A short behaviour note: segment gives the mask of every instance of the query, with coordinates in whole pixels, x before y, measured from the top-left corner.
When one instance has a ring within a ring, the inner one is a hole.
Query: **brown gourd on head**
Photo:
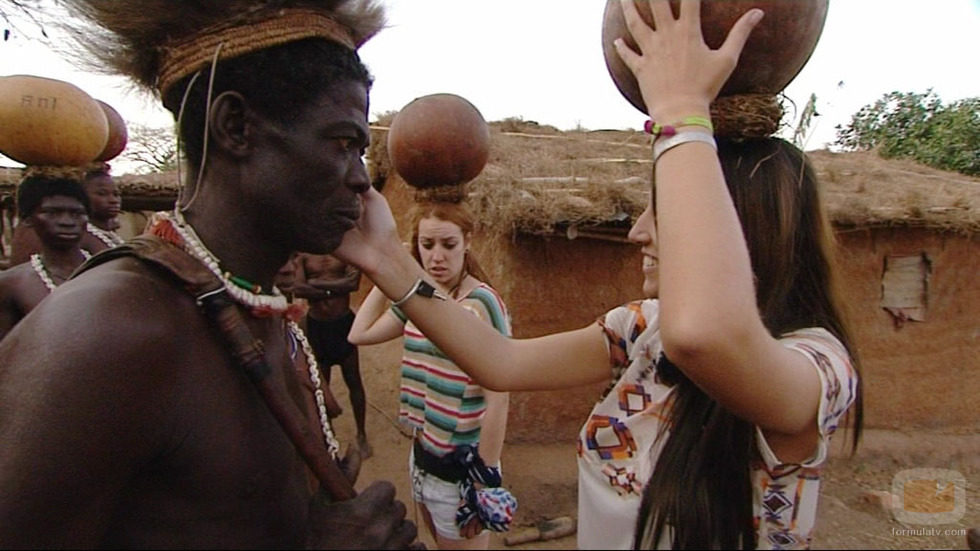
[[[104,111],[92,97],[76,86],[64,81],[29,75],[0,76],[0,153],[26,165],[65,166],[78,166],[94,161],[105,148],[109,133],[109,124]]]
[[[113,159],[119,155],[126,147],[128,140],[128,133],[125,121],[119,113],[112,107],[106,103],[100,100],[96,100],[99,105],[103,110],[106,116],[108,124],[108,137],[105,147],[95,160],[98,161],[108,161]]]
[[[408,104],[393,118],[387,140],[388,154],[397,173],[410,185],[419,189],[462,185],[476,177],[481,172],[489,157],[489,127],[477,108],[459,95],[442,93],[419,97]]]
[[[741,15],[753,8],[761,8],[765,13],[765,17],[752,32],[743,50],[736,68],[720,92],[719,97],[746,94],[761,94],[776,95],[786,87],[805,65],[816,46],[825,22],[829,0],[704,0],[701,5],[701,23],[705,42],[712,50],[720,47],[731,28]],[[634,75],[619,57],[613,46],[614,39],[622,37],[628,46],[638,52],[637,46],[626,26],[619,0],[607,0],[602,25],[602,48],[607,68],[618,89],[634,107],[646,114],[647,110]],[[637,0],[636,5],[640,14],[649,25],[654,26],[648,2]],[[674,13],[679,13],[678,0],[670,0]]]

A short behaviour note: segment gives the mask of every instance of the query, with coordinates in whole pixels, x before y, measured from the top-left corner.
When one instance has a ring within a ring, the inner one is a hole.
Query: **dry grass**
[[[624,214],[632,218],[642,211],[649,198],[651,171],[649,137],[637,131],[561,131],[514,119],[491,123],[491,149],[489,161],[481,175],[467,186],[471,203],[481,218],[500,230],[544,235],[558,228],[598,224],[621,219]],[[836,153],[817,151],[808,153],[824,187],[824,195],[831,218],[838,227],[915,226],[971,234],[980,232],[980,179],[930,168],[911,161],[882,159],[872,152]],[[386,126],[380,121],[373,129],[375,142],[369,155],[374,160],[375,178],[380,184],[390,171],[384,147]]]
[[[914,226],[972,234],[980,232],[980,178],[930,168],[908,160],[884,160],[872,152],[838,153],[817,151],[810,153],[810,158],[824,187],[824,195],[833,220],[839,226],[859,227],[878,226]]]
[[[176,174],[172,172],[164,173],[138,174],[130,174],[114,175],[113,177],[124,196],[163,197],[174,197],[177,189]],[[21,169],[0,167],[0,194],[13,194],[22,177]]]
[[[649,137],[641,132],[610,130],[560,132],[553,127],[513,118],[491,123],[491,148],[489,160],[481,175],[467,186],[469,200],[483,222],[497,231],[542,234],[571,226],[587,226],[635,218],[648,201],[651,173]],[[830,217],[838,227],[913,226],[970,234],[980,233],[980,178],[933,169],[911,161],[882,159],[872,152],[838,153],[817,150],[809,155],[823,185]],[[386,149],[387,126],[395,113],[387,113],[372,125],[372,144],[368,152],[369,170],[376,187],[382,187],[391,170]],[[124,194],[155,196],[174,195],[175,179],[172,174],[124,175],[116,177]],[[20,176],[20,170],[0,170],[0,192],[12,192]]]

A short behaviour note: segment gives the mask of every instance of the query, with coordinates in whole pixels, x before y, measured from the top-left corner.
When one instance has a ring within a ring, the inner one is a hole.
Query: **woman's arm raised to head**
[[[462,369],[483,386],[497,391],[534,390],[566,388],[604,380],[610,376],[609,358],[602,330],[596,323],[578,330],[531,339],[513,339],[504,336],[453,301],[415,295],[407,299],[400,307],[419,329]],[[389,297],[398,300],[405,296],[419,278],[427,279],[427,275],[400,243],[389,206],[382,195],[372,188],[361,195],[365,210],[357,227],[347,232],[342,245],[332,254],[358,267]]]
[[[813,430],[821,384],[814,369],[803,356],[780,345],[763,324],[757,308],[752,269],[742,230],[715,151],[709,143],[694,141],[666,150],[655,163],[662,338],[666,354],[689,378],[730,411],[770,432],[796,434]],[[620,55],[636,76],[652,118],[658,121],[673,121],[692,116],[709,117],[709,105],[733,70],[746,39],[763,12],[751,9],[736,23],[722,47],[711,51],[700,38],[700,1],[682,1],[679,19],[674,18],[667,0],[650,2],[657,31],[642,22],[631,0],[624,0],[623,9],[629,30],[641,49],[634,53],[620,40],[615,44]]]

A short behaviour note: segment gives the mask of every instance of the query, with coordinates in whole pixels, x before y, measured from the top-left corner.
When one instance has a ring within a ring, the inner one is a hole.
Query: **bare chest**
[[[165,547],[295,547],[303,545],[310,494],[306,466],[248,378],[214,339],[191,338],[185,345],[195,349],[181,370],[187,372],[173,403],[171,435],[157,457],[142,468],[125,492],[112,533],[113,545]],[[261,332],[275,383],[302,409],[296,375],[290,356],[290,346],[281,330]]]

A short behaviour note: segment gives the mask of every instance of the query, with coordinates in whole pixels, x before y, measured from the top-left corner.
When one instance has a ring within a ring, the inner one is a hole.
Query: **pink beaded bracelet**
[[[649,120],[645,121],[644,126],[644,131],[649,134],[653,135],[655,139],[661,137],[672,136],[676,134],[678,127],[689,126],[700,126],[706,128],[713,133],[713,126],[709,118],[698,116],[690,116],[682,119],[682,120],[671,125],[662,125]]]

